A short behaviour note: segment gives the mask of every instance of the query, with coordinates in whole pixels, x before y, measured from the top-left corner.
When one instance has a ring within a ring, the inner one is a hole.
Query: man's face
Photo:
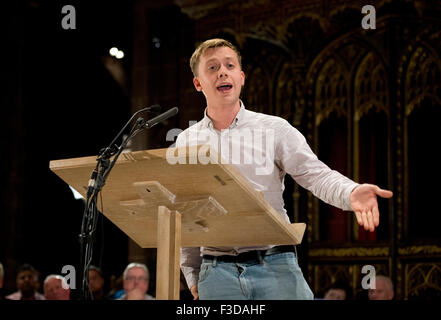
[[[141,290],[144,294],[148,291],[149,280],[145,271],[145,270],[139,267],[134,267],[130,269],[129,269],[127,273],[126,279],[123,280],[123,285],[124,289],[127,293],[135,289]]]
[[[17,287],[18,289],[23,292],[32,292],[35,290],[36,282],[36,276],[34,272],[30,270],[26,270],[18,273],[16,281]]]
[[[47,300],[69,300],[70,298],[70,288],[66,289],[65,290],[62,286],[62,280],[60,279],[55,278],[51,278],[46,282],[44,284],[44,294]]]
[[[203,92],[207,101],[207,105],[229,105],[238,102],[242,86],[244,85],[245,76],[241,69],[236,52],[228,47],[209,48],[201,57],[198,66],[198,75],[193,80],[196,89]]]
[[[89,287],[92,292],[96,292],[102,289],[104,284],[104,280],[99,273],[95,270],[89,270]]]
[[[369,289],[368,296],[370,301],[371,300],[392,300],[393,298],[393,291],[390,289],[385,281],[381,279],[376,279],[376,289]]]
[[[325,294],[324,299],[327,300],[345,300],[346,298],[346,294],[345,290],[341,289],[340,289],[335,288],[331,289]]]

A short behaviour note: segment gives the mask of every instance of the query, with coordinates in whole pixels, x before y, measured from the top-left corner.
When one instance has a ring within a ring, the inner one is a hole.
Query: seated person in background
[[[24,264],[19,267],[17,274],[16,280],[16,284],[18,291],[17,291],[7,296],[6,295],[6,299],[13,300],[45,300],[44,295],[40,294],[36,289],[38,286],[38,278],[36,270],[32,266],[28,264]]]
[[[377,277],[376,275],[376,288],[374,289],[369,289],[368,296],[370,301],[371,300],[392,300],[394,297],[394,291],[393,284],[392,280],[388,277],[382,275],[378,275]]]
[[[338,280],[331,285],[325,293],[324,296],[324,300],[351,300],[352,296],[352,291],[350,287],[346,282],[342,280]]]
[[[117,300],[155,300],[152,296],[147,294],[149,286],[149,273],[148,269],[146,265],[141,263],[130,263],[126,268],[123,274],[123,286],[125,293]]]
[[[65,279],[65,278],[60,275],[53,274],[46,277],[43,284],[43,289],[46,300],[70,300],[70,288]]]
[[[93,301],[94,300],[107,300],[107,298],[104,293],[104,287],[105,281],[104,276],[101,269],[95,266],[91,265],[89,268],[89,289],[91,293]]]
[[[121,274],[118,278],[114,275],[113,274],[110,278],[110,284],[111,288],[108,294],[108,297],[111,299],[118,300],[125,292],[123,288],[123,275]]]

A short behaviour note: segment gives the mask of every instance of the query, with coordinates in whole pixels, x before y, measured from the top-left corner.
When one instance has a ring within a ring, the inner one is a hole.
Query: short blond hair
[[[215,39],[210,39],[205,41],[198,46],[192,55],[190,61],[190,66],[194,76],[198,76],[198,68],[200,57],[204,55],[207,50],[211,48],[228,47],[232,49],[237,55],[240,67],[242,68],[241,57],[239,50],[230,42],[226,40],[218,38],[213,38]]]

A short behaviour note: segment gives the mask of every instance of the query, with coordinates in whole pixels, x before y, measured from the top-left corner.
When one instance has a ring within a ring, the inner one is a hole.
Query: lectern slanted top
[[[185,164],[170,164],[167,160],[167,149],[146,150],[121,154],[107,181],[102,193],[104,208],[102,213],[142,248],[157,248],[157,222],[158,206],[162,205],[171,210],[178,210],[182,216],[182,247],[209,246],[248,246],[274,244],[297,244],[301,242],[305,227],[303,223],[289,224],[266,202],[261,194],[252,188],[246,180],[233,166],[226,164],[198,164],[198,147],[187,148]],[[50,161],[51,170],[85,197],[89,177],[96,164],[96,156]],[[210,154],[212,160],[217,155]]]

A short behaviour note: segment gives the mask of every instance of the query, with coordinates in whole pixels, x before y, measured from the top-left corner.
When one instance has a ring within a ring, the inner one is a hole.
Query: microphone
[[[150,128],[159,123],[177,114],[178,112],[178,108],[176,107],[174,107],[161,114],[157,116],[152,119],[146,121],[144,125],[145,128]]]
[[[148,107],[144,109],[141,110],[144,110],[152,112],[156,112],[160,111],[160,110],[162,107],[160,105],[156,104],[153,105]]]
[[[113,149],[115,145],[116,140],[121,136],[124,131],[134,118],[139,114],[143,112],[156,112],[160,110],[161,106],[157,104],[154,104],[154,105],[144,108],[135,112],[126,124],[121,130],[111,143],[110,143],[108,147],[106,148],[101,149],[99,153],[99,158],[103,157],[104,156],[109,157],[113,155],[114,154],[114,150]],[[142,118],[138,118],[136,123],[142,123],[140,122],[144,120]]]

